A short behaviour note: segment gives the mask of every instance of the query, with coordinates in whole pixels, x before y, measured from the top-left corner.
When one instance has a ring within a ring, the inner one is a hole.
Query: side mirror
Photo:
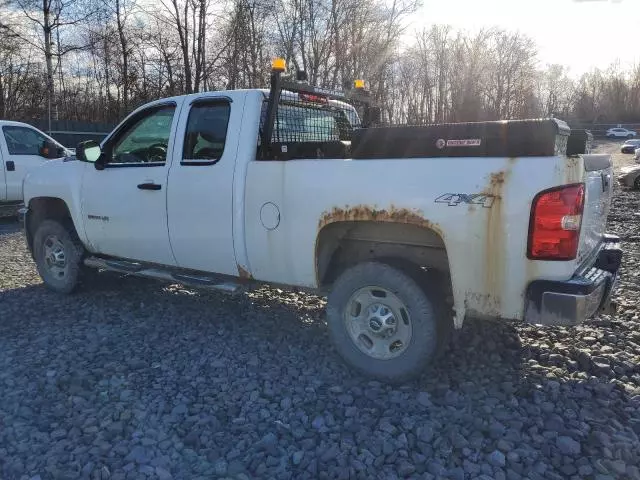
[[[65,156],[64,149],[61,149],[59,145],[49,140],[45,140],[42,146],[39,151],[39,155],[47,159],[52,159],[61,158]]]
[[[381,120],[381,107],[369,107],[365,109],[364,115],[363,122],[364,127],[369,127],[379,125]]]
[[[78,160],[93,163],[95,164],[101,154],[101,150],[100,145],[96,142],[92,140],[80,142],[76,148],[76,157]]]

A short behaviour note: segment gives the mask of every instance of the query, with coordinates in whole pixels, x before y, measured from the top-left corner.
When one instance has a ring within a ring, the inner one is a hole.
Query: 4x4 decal
[[[472,205],[480,205],[485,208],[491,208],[495,200],[495,196],[488,194],[473,194],[451,193],[446,193],[435,199],[435,203],[445,203],[449,206],[456,206],[462,203]]]

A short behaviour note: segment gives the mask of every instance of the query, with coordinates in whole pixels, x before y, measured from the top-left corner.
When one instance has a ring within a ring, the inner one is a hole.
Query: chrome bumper
[[[579,324],[598,313],[614,313],[615,307],[610,300],[618,284],[618,276],[622,255],[618,236],[606,235],[603,244],[596,261],[592,267],[582,275],[576,275],[568,281],[552,281],[540,280],[532,282],[527,289],[527,308],[525,314],[525,321],[532,323],[544,325],[559,325],[570,326]]]

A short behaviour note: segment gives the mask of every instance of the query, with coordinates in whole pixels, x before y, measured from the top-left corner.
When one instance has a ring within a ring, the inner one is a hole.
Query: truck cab
[[[48,160],[68,156],[70,152],[49,136],[32,126],[25,123],[0,120],[0,203],[21,203],[23,199],[22,184],[25,177],[29,172],[38,167]]]

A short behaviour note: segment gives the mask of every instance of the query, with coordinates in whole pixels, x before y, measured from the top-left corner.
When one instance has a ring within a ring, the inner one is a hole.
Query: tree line
[[[640,121],[640,66],[628,72],[615,65],[606,70],[593,70],[576,79],[570,76],[567,68],[558,64],[540,67],[534,40],[519,33],[491,27],[474,33],[458,31],[447,25],[435,25],[412,33],[406,25],[419,8],[419,0],[157,0],[0,0],[0,118],[30,119],[51,117],[57,119],[114,123],[140,104],[162,97],[210,90],[267,87],[271,57],[283,56],[290,68],[306,70],[310,83],[326,88],[342,89],[357,78],[364,78],[388,122],[418,124],[552,116],[582,123]]]

